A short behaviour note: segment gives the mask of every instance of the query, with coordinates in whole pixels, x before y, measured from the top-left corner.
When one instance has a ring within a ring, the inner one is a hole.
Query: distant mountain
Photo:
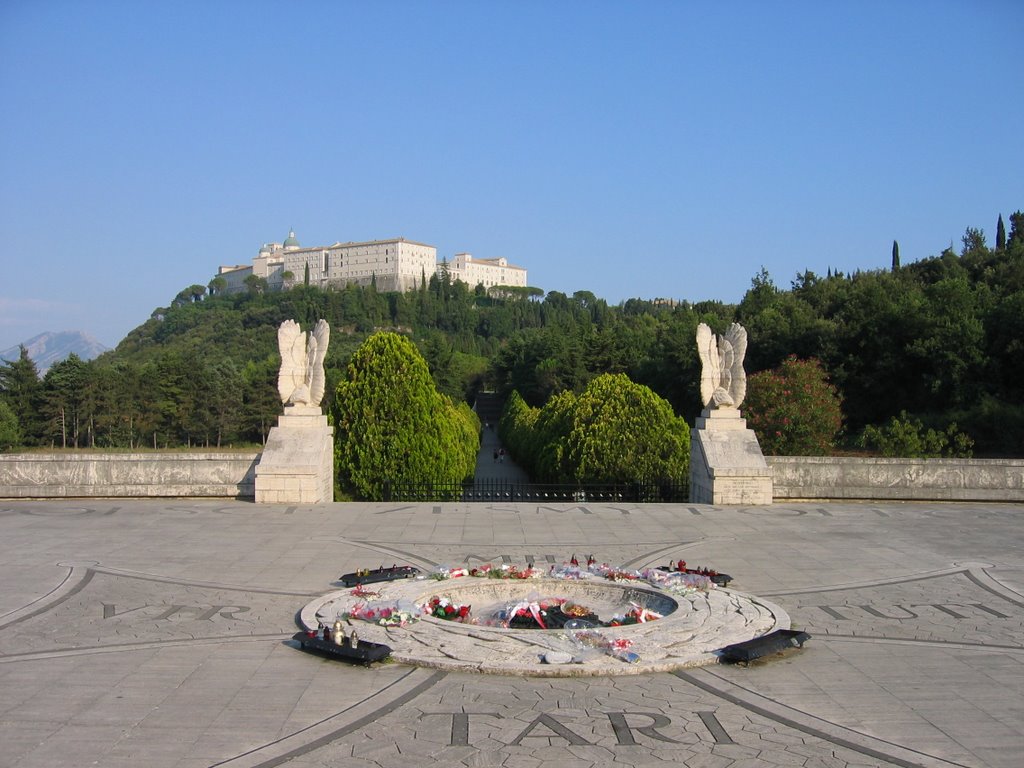
[[[78,331],[65,331],[61,332],[44,332],[23,343],[30,357],[35,363],[41,377],[54,364],[65,359],[74,353],[84,360],[91,360],[109,349],[89,335]],[[18,359],[20,353],[17,345],[6,350],[0,351],[0,359],[11,361]]]

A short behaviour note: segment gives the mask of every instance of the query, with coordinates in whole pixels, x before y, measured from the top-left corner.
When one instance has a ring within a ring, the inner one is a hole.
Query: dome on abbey
[[[284,240],[283,245],[284,248],[297,248],[301,247],[299,242],[295,236],[294,230],[290,230],[288,237]]]

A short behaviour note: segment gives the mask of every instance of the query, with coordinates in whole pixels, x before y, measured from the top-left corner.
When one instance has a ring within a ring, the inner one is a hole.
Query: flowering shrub
[[[757,435],[762,450],[768,455],[827,455],[834,446],[842,421],[841,398],[836,388],[827,381],[826,373],[816,359],[801,360],[791,355],[777,369],[753,374],[748,378],[746,398],[742,407],[743,414]]]

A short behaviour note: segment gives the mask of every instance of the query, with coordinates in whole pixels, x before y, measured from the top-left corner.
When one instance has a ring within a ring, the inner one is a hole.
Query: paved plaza
[[[1020,766],[1024,757],[1024,506],[988,504],[786,504],[749,508],[674,505],[393,503],[291,506],[196,500],[0,501],[0,766],[303,767],[505,766],[511,768],[614,766]],[[317,596],[340,589],[339,574],[395,562],[429,569],[437,564],[562,562],[575,553],[636,568],[682,559],[732,574],[733,588],[778,604],[812,639],[802,648],[746,667],[722,664],[648,674],[573,678],[512,677],[389,664],[355,668],[299,650],[291,640],[299,610]]]

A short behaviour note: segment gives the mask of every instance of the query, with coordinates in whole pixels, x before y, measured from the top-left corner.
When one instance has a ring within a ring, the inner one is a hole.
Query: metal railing
[[[585,484],[547,484],[487,479],[460,483],[414,483],[398,481],[387,481],[384,488],[384,501],[449,501],[482,502],[488,501],[574,503],[595,502],[680,503],[689,501],[689,484],[687,480],[666,480],[625,483]]]

